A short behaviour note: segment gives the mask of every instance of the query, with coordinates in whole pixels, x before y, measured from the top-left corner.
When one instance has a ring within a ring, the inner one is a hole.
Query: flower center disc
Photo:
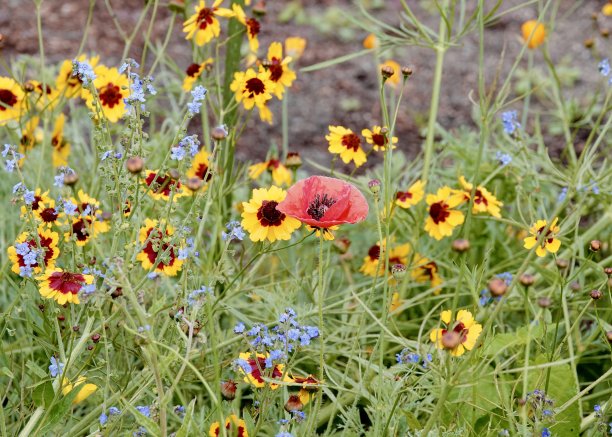
[[[3,111],[13,106],[17,103],[17,97],[16,95],[12,93],[12,91],[5,89],[0,89],[0,111]]]
[[[104,87],[99,96],[101,101],[103,105],[112,108],[119,103],[122,97],[120,87],[110,83]]]
[[[322,219],[326,212],[330,207],[336,203],[336,200],[330,197],[325,193],[322,197],[318,194],[316,194],[315,198],[309,205],[307,212],[312,218],[318,221]]]
[[[359,137],[355,134],[353,133],[349,133],[351,134],[344,135],[342,138],[342,145],[346,147],[346,148],[350,150],[351,149],[356,152],[359,149],[360,145],[360,141]]]
[[[261,94],[265,92],[265,85],[260,79],[256,78],[252,78],[248,80],[247,80],[245,88],[250,93],[250,97],[253,97],[253,95],[257,95]]]
[[[435,224],[437,224],[444,221],[451,214],[447,210],[448,206],[443,202],[438,202],[431,205],[430,208],[429,214]]]
[[[261,226],[280,226],[285,218],[285,214],[280,212],[276,208],[279,202],[273,201],[263,201],[262,204],[257,213],[257,217],[260,222]]]

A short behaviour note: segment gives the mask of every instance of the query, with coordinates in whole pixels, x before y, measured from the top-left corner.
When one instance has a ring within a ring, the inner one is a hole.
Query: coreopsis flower
[[[24,93],[20,85],[16,81],[11,78],[5,77],[0,77],[0,126],[4,125],[10,121],[19,119],[21,114],[23,101],[24,101]]]
[[[63,132],[65,121],[65,116],[63,113],[58,115],[57,119],[56,119],[52,136],[51,143],[53,147],[52,162],[54,167],[60,167],[68,165],[68,156],[70,155],[71,145],[63,138]]]
[[[17,238],[14,245],[8,247],[7,251],[9,259],[12,263],[12,271],[17,274],[25,277],[34,274],[39,274],[48,268],[54,268],[55,261],[58,257],[60,252],[58,247],[59,235],[45,227],[42,226],[37,229],[38,237],[34,236],[27,232],[21,233]],[[42,260],[42,265],[38,263]]]
[[[501,218],[500,207],[504,205],[492,194],[485,188],[481,186],[478,186],[475,191],[472,212],[475,214],[487,212],[494,217]],[[471,192],[473,188],[473,184],[467,182],[464,176],[460,176],[459,180],[465,194],[466,201],[469,202]]]
[[[426,196],[426,203],[429,205],[428,216],[426,220],[425,229],[431,237],[440,240],[446,236],[452,235],[454,228],[462,224],[464,220],[463,212],[452,209],[462,203],[464,198],[464,194],[455,192],[446,186],[439,189],[436,194],[430,194]]]
[[[363,41],[363,47],[366,49],[370,49],[377,48],[379,45],[377,37],[373,33],[369,33]]]
[[[401,82],[401,67],[396,61],[388,60],[378,66],[380,67],[378,68],[389,67],[394,70],[392,75],[386,79],[385,84],[389,84],[396,89]]]
[[[73,216],[70,221],[70,230],[64,234],[65,240],[69,241],[74,238],[75,243],[79,246],[84,246],[89,242],[91,238],[96,238],[101,233],[108,232],[109,228],[108,223],[96,217],[89,215]]]
[[[290,185],[292,181],[292,176],[290,171],[277,159],[270,159],[270,160],[249,166],[248,172],[250,179],[256,180],[266,169],[271,173],[273,182],[279,186],[284,185]]]
[[[421,283],[424,282],[430,282],[431,287],[435,288],[442,284],[443,281],[438,272],[438,267],[436,263],[428,258],[416,253],[412,262],[411,271],[411,278],[417,282]],[[438,295],[441,291],[438,287],[434,292],[434,294]]]
[[[260,353],[254,354],[248,352],[239,353],[239,360],[237,360],[238,370],[244,377],[244,381],[252,385],[257,388],[261,388],[266,386],[266,382],[264,379],[281,381],[283,374],[284,364],[272,364],[271,368],[267,366],[270,362],[268,353],[264,354]],[[269,387],[274,391],[281,386],[273,382],[268,382]],[[286,374],[284,381],[292,381]]]
[[[42,192],[41,188],[37,188],[34,192],[34,198],[33,202],[29,205],[29,209],[35,214],[39,213],[45,206],[49,204],[54,201],[48,195],[49,191]],[[28,213],[28,209],[25,205],[21,205],[21,216],[23,219],[27,218]]]
[[[306,229],[308,233],[315,232],[315,237],[320,238],[322,234],[324,240],[329,241],[334,241],[335,237],[332,231],[337,231],[339,228],[339,226],[332,226],[328,228],[324,228],[314,227],[306,224]]]
[[[417,204],[421,201],[424,196],[424,189],[425,185],[423,181],[418,180],[410,186],[407,191],[397,191],[396,196],[395,204],[402,208],[407,209]]]
[[[299,59],[302,55],[306,47],[307,43],[306,39],[299,37],[289,37],[285,39],[284,47],[286,54],[294,60]]]
[[[226,418],[224,426],[227,431],[226,435],[234,437],[248,437],[248,432],[246,426],[245,421],[239,418],[235,415],[231,415]],[[220,436],[220,422],[214,422],[209,429],[209,437],[216,437]]]
[[[43,138],[43,134],[42,130],[38,127],[39,121],[39,117],[33,116],[23,124],[19,146],[19,152],[24,155],[25,155],[34,147],[42,142]],[[20,161],[19,165],[22,165],[21,159]]]
[[[43,85],[41,82],[35,80],[31,80],[26,83],[26,90],[32,89],[30,95],[33,96],[32,100],[38,110],[42,111],[53,108],[59,101],[59,97],[60,93],[49,83]]]
[[[174,202],[181,198],[189,194],[184,190],[180,181],[176,180],[169,174],[161,174],[155,171],[147,170],[143,182],[149,189],[147,190],[149,195],[154,199],[159,200],[170,200],[171,196]]]
[[[56,81],[56,85],[59,93],[64,95],[67,98],[73,98],[81,95],[83,88],[83,83],[78,75],[73,75],[73,60],[66,60],[62,62]],[[80,62],[86,63],[94,69],[98,64],[99,56],[89,58],[85,55],[81,55],[76,60]]]
[[[261,30],[261,24],[256,18],[252,17],[247,17],[242,7],[236,3],[232,3],[232,9],[234,16],[240,23],[246,27],[246,31],[247,37],[249,44],[249,48],[252,53],[256,53],[259,49],[259,45],[258,36]]]
[[[354,186],[339,179],[321,176],[312,176],[298,182],[290,187],[285,198],[277,207],[279,211],[304,223],[314,228],[321,229],[328,229],[343,224],[353,224],[363,221],[367,217],[369,208],[367,201],[361,192]]]
[[[195,13],[183,23],[183,31],[187,40],[193,40],[197,46],[202,46],[220,35],[220,24],[217,17],[222,17],[227,18],[231,17],[235,14],[229,9],[219,7],[223,0],[215,0],[211,6],[207,8],[205,0],[200,0],[199,4],[195,8]]]
[[[470,311],[464,310],[458,310],[455,321],[451,324],[451,310],[446,310],[441,312],[440,316],[441,320],[445,327],[432,330],[430,334],[430,340],[435,344],[436,348],[449,350],[452,356],[460,356],[464,354],[466,350],[472,350],[478,338],[482,331],[482,326],[475,321]]]
[[[289,68],[289,64],[292,60],[292,58],[288,56],[283,59],[283,45],[279,42],[272,42],[269,47],[266,60],[264,62],[264,67],[269,73],[269,78],[275,85],[273,92],[278,99],[282,99],[285,89],[290,87],[296,78],[295,72]]]
[[[607,2],[602,8],[602,14],[605,16],[612,16],[612,2]]]
[[[189,179],[196,178],[202,181],[202,190],[206,189],[208,183],[212,177],[212,172],[210,169],[209,154],[203,147],[194,157],[191,166],[186,174]]]
[[[243,228],[248,232],[251,240],[255,242],[267,240],[271,242],[278,240],[289,240],[293,232],[299,228],[301,224],[300,221],[278,210],[277,206],[285,199],[287,192],[273,185],[270,189],[255,189],[252,194],[252,198],[247,202],[242,202],[243,210],[241,215],[243,219],[241,223]]]
[[[534,49],[538,47],[543,44],[547,35],[546,29],[544,25],[536,20],[528,20],[522,24],[521,29],[522,37],[524,41],[530,49]]]
[[[378,242],[369,248],[368,253],[364,260],[360,270],[364,275],[373,277],[382,275],[384,269],[385,261],[384,256],[381,260],[381,247],[380,242]],[[406,265],[408,262],[408,256],[410,252],[410,245],[406,243],[392,248],[389,251],[389,269],[391,269],[393,265],[398,264]],[[387,247],[386,243],[383,243],[383,248]]]
[[[56,300],[58,304],[63,305],[67,303],[80,304],[78,293],[83,290],[85,286],[93,283],[94,277],[88,274],[67,272],[59,268],[52,269],[48,269],[40,276],[36,278],[39,282],[39,292],[42,297]]]
[[[555,237],[561,229],[557,224],[559,218],[555,218],[550,225],[544,236],[542,238],[542,234],[548,223],[547,220],[537,220],[535,224],[531,226],[529,233],[532,234],[524,239],[524,248],[531,249],[537,245],[536,250],[536,255],[539,257],[544,257],[547,252],[556,253],[559,249],[561,244],[560,240]]]
[[[193,63],[187,68],[185,73],[186,75],[183,81],[182,88],[184,91],[188,92],[192,90],[194,85],[204,71],[207,67],[213,64],[213,58],[209,58],[200,64],[196,63]]]
[[[127,75],[119,73],[119,69],[111,68],[101,65],[95,68],[96,77],[93,82],[94,87],[96,88],[99,101],[104,117],[108,119],[111,123],[117,122],[127,111],[125,100],[130,95],[129,82]],[[87,106],[93,111],[97,111],[94,101],[94,95],[88,91],[84,92]]]
[[[334,154],[338,154],[344,163],[347,164],[352,161],[354,162],[356,167],[360,167],[368,160],[365,153],[361,146],[361,141],[358,135],[352,132],[352,130],[339,126],[329,126],[330,133],[325,137],[329,144],[328,151]]]
[[[372,130],[368,129],[363,129],[361,133],[364,138],[366,139],[367,143],[373,145],[373,150],[378,151],[384,151],[389,141],[387,134],[381,126],[373,126]],[[397,137],[393,137],[391,141],[392,145],[392,150],[396,148],[395,144],[399,141]]]
[[[139,241],[142,247],[136,258],[142,265],[143,269],[150,270],[153,268],[155,273],[162,274],[169,276],[176,276],[181,269],[184,262],[179,255],[180,247],[178,243],[172,242],[175,229],[164,221],[153,220],[146,218],[144,225],[140,228],[139,235]]]
[[[270,79],[270,72],[266,71],[261,71],[257,72],[253,69],[249,69],[245,72],[236,72],[233,81],[229,87],[235,94],[236,102],[242,102],[245,109],[249,110],[256,106],[260,109],[265,106],[266,102],[272,98],[272,94],[275,90],[276,85]]]
[[[90,383],[86,383],[87,378],[83,376],[79,376],[74,384],[69,383],[65,378],[62,385],[62,393],[64,396],[70,393],[73,389],[78,391],[72,401],[73,405],[80,403],[94,393],[99,388],[94,384]]]

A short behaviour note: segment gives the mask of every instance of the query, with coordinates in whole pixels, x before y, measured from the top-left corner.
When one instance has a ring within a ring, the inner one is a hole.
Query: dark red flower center
[[[39,204],[42,200],[42,197],[35,194],[34,201],[31,205],[32,210],[34,211],[38,210],[39,206]]]
[[[40,93],[41,94],[45,93],[46,94],[51,94],[52,90],[50,86],[46,84],[44,91],[42,84],[38,84],[36,87]]]
[[[205,30],[207,26],[212,24],[213,23],[214,15],[214,9],[212,8],[203,8],[199,11],[197,19],[197,24],[201,30]]]
[[[323,196],[316,194],[314,199],[309,205],[307,212],[312,218],[318,221],[322,219],[326,212],[330,207],[336,203],[336,200],[330,197],[324,192]]]
[[[87,241],[90,235],[89,232],[89,228],[92,222],[91,218],[81,218],[77,221],[72,224],[72,233],[76,235],[78,241]]]
[[[255,38],[259,33],[261,29],[261,27],[259,21],[254,18],[250,18],[246,20],[246,24],[249,34],[251,38]]]
[[[11,90],[5,89],[0,89],[0,111],[3,111],[14,106],[17,102],[17,97]]]
[[[266,227],[269,226],[280,226],[283,222],[285,218],[285,214],[281,212],[276,209],[278,202],[274,201],[263,201],[262,204],[257,213],[257,217],[261,225]]]
[[[369,249],[368,254],[371,260],[378,260],[380,257],[380,246],[378,245],[374,245]]]
[[[430,281],[433,280],[434,276],[438,269],[436,263],[432,261],[420,267],[425,275],[426,276],[428,277]]]
[[[246,81],[245,89],[247,90],[249,94],[249,98],[253,98],[255,96],[253,95],[257,95],[261,94],[265,92],[265,85],[261,79],[255,77]]]
[[[431,217],[435,224],[439,224],[440,222],[444,222],[450,214],[448,210],[448,205],[442,201],[434,203],[430,206],[429,213],[430,217]]]
[[[207,182],[212,178],[212,173],[208,171],[208,167],[205,163],[200,163],[195,173],[198,178]]]
[[[64,272],[53,272],[49,277],[49,286],[54,290],[58,291],[63,294],[67,294],[69,293],[76,294],[80,291],[85,281],[83,274]]]
[[[373,134],[372,135],[372,140],[375,146],[383,147],[387,144],[387,139],[385,135],[379,133],[375,133]]]
[[[40,212],[40,216],[44,223],[50,223],[55,222],[59,215],[55,208],[53,208],[49,207],[44,209]]]
[[[176,192],[181,186],[180,181],[176,181],[169,176],[160,176],[153,172],[146,177],[145,182],[151,188],[154,193],[163,195],[169,197],[171,193],[173,186]],[[153,186],[153,182],[155,179],[155,186]]]
[[[171,267],[174,263],[177,255],[175,247],[162,240],[161,235],[161,231],[152,227],[147,233],[147,243],[143,250],[147,257],[150,263],[155,265],[159,254],[167,254],[170,258],[167,260],[160,260],[155,268],[163,270],[166,267]],[[165,235],[168,236],[167,230]]]
[[[275,159],[270,159],[267,163],[267,169],[271,171],[272,170],[278,168],[280,165],[280,161]]]
[[[106,106],[112,109],[116,105],[121,101],[122,97],[121,91],[120,87],[111,83],[109,83],[101,89],[99,95],[100,100],[104,106]]]
[[[412,199],[413,195],[411,192],[407,191],[408,192],[397,192],[396,197],[396,199],[402,202],[404,202],[410,199]]]
[[[546,233],[545,237],[542,241],[542,246],[546,243],[551,244],[554,240],[554,235],[552,235],[552,232],[550,227]],[[544,227],[540,227],[537,231],[536,239],[540,240],[539,239],[541,234],[546,226],[542,226]]]
[[[52,242],[52,238],[48,237],[44,237],[39,234],[40,246],[44,254],[43,260],[45,266],[47,265],[49,260],[54,256],[54,250],[50,247]],[[27,241],[28,246],[33,250],[37,250],[38,248],[36,241],[32,239],[32,240]],[[24,267],[25,263],[23,259],[23,256],[18,254],[18,262],[19,266]],[[32,267],[38,267],[38,262],[30,266]]]
[[[343,146],[345,146],[347,149],[352,150],[356,152],[359,148],[361,143],[359,138],[356,134],[352,133],[343,136],[341,141]]]
[[[251,369],[250,375],[259,383],[264,383],[261,372],[266,370],[266,359],[262,357],[257,357],[257,360],[252,358],[248,360],[249,365]],[[282,378],[282,372],[277,366],[273,366],[271,378],[278,379]]]
[[[475,196],[474,201],[475,204],[483,204],[486,206],[488,206],[488,201],[481,191],[482,190],[477,189],[475,192]]]
[[[200,65],[195,63],[193,63],[188,68],[187,67],[186,74],[191,77],[195,77],[200,71]]]
[[[270,73],[270,79],[274,82],[278,82],[282,76],[283,74],[283,66],[280,59],[273,57],[269,62],[268,69]]]

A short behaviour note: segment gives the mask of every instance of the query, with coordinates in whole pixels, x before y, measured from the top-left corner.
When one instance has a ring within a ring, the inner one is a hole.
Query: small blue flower
[[[290,432],[284,431],[282,431],[275,435],[277,436],[274,437],[295,437]]]
[[[214,296],[214,292],[212,288],[204,286],[203,285],[200,289],[194,290],[188,295],[187,301],[190,306],[200,305],[203,303],[207,296]]]
[[[99,422],[101,426],[107,425],[106,424],[108,420],[108,415],[103,412],[99,417]]]
[[[136,406],[135,408],[143,415],[146,417],[150,417],[150,407],[148,406]]]
[[[56,187],[60,187],[60,188],[64,186],[64,176],[63,174],[59,174],[59,175],[54,176],[54,186]]]
[[[119,408],[115,407],[110,407],[109,410],[109,414],[112,415],[117,415],[121,414],[121,410]]]
[[[52,377],[56,377],[63,372],[65,365],[65,364],[59,361],[53,356],[51,356],[50,360],[51,364],[49,367],[49,372]]]
[[[497,151],[496,154],[496,158],[504,168],[506,166],[509,165],[512,161],[512,157],[508,154]]]
[[[542,429],[541,437],[551,437],[552,434],[551,433],[549,429],[545,427],[545,428]]]
[[[251,366],[248,361],[247,361],[243,359],[239,358],[234,360],[234,365],[236,368],[240,368],[245,374],[249,374],[252,370]]]
[[[32,205],[32,204],[35,200],[35,195],[34,191],[29,190],[25,192],[23,196],[24,202],[28,205]]]
[[[179,161],[183,160],[186,155],[186,150],[182,147],[180,145],[171,148],[171,153],[170,158],[174,160]]]
[[[563,187],[557,198],[557,200],[559,203],[564,201],[566,198],[568,189],[567,187]]]
[[[231,241],[235,239],[241,241],[245,238],[245,233],[239,222],[235,221],[231,221],[226,224],[226,228],[230,232],[222,232],[222,237],[223,241]]]
[[[233,330],[235,334],[240,334],[244,333],[245,329],[245,327],[244,323],[240,322],[234,327],[234,330]]]
[[[192,96],[195,101],[200,101],[204,100],[207,93],[207,89],[200,85],[197,85],[191,92]]]
[[[501,117],[504,130],[508,134],[513,134],[522,127],[518,121],[518,115],[517,111],[508,111],[503,113],[502,113]]]
[[[611,69],[609,59],[606,58],[601,61],[598,65],[598,69],[600,74],[605,77],[609,76],[611,72]]]
[[[87,62],[81,62],[74,58],[73,63],[73,67],[72,76],[77,76],[85,86],[94,81],[97,77],[91,65]]]
[[[200,142],[198,139],[197,135],[191,135],[185,137],[179,142],[179,146],[187,150],[189,150],[189,152],[192,157],[196,155],[197,154],[199,150]]]
[[[185,411],[186,411],[185,407],[181,405],[178,405],[174,407],[174,411],[179,417],[183,418],[185,415]]]

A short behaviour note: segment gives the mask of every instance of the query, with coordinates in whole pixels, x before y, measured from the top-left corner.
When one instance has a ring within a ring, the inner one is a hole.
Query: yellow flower
[[[386,130],[382,131],[383,128],[379,126],[373,126],[372,130],[368,129],[363,129],[361,133],[364,138],[366,139],[367,143],[373,145],[373,150],[378,151],[384,151],[389,141]],[[395,144],[399,141],[397,137],[393,137],[391,143],[392,141],[392,149],[396,148]]]
[[[332,241],[335,240],[335,235],[331,232],[339,229],[339,226],[332,226],[328,228],[321,228],[313,227],[309,225],[306,225],[306,230],[310,233],[314,231],[317,238],[320,238],[322,231],[324,240],[328,241]]]
[[[140,228],[139,235],[139,241],[142,247],[136,258],[140,262],[144,270],[150,270],[155,266],[154,272],[170,276],[176,276],[181,269],[184,261],[178,257],[180,247],[171,241],[174,233],[174,228],[163,220],[159,221],[146,218],[144,225]]]
[[[273,92],[278,99],[282,99],[285,88],[289,88],[296,78],[295,72],[289,68],[289,64],[293,58],[287,57],[283,58],[283,48],[281,43],[277,42],[273,42],[268,49],[267,58],[264,65],[265,69],[269,72],[269,78],[275,85]]]
[[[399,293],[395,292],[392,296],[392,299],[390,304],[389,311],[391,313],[395,312],[403,303],[403,301],[400,297]]]
[[[90,215],[84,215],[78,216],[78,215],[72,218],[70,226],[70,231],[65,233],[64,237],[66,241],[70,241],[73,235],[74,235],[76,246],[83,246],[87,244],[91,238],[96,238],[98,234],[108,232],[109,228],[108,223]]]
[[[80,304],[78,294],[84,286],[93,283],[94,276],[85,274],[68,272],[58,268],[47,269],[44,274],[36,278],[39,282],[39,292],[42,297],[56,300],[59,305],[63,305],[67,303]]]
[[[232,10],[236,19],[242,24],[246,27],[246,31],[249,44],[249,48],[252,53],[256,53],[259,47],[258,34],[260,33],[261,27],[260,22],[256,19],[252,17],[247,17],[244,11],[241,6],[235,3],[232,3]]]
[[[602,8],[602,14],[606,16],[612,16],[612,2],[608,2],[610,3],[606,3]]]
[[[83,376],[79,376],[74,384],[69,383],[65,378],[62,384],[62,394],[66,395],[74,389],[78,389],[78,392],[72,401],[73,405],[80,403],[94,393],[98,388],[95,384],[85,383],[87,378]]]
[[[248,202],[243,202],[242,223],[243,228],[250,234],[250,239],[255,242],[267,240],[271,242],[278,240],[289,240],[293,232],[300,227],[301,222],[295,218],[287,216],[276,209],[276,205],[285,199],[287,192],[273,185],[270,189],[257,189],[253,190],[252,197]]]
[[[187,92],[191,91],[196,81],[198,80],[202,73],[208,66],[213,64],[213,58],[209,58],[200,64],[194,63],[187,68],[185,73],[186,75],[183,81],[182,89]]]
[[[477,186],[475,193],[475,196],[472,211],[475,214],[487,212],[494,217],[499,218],[501,217],[500,208],[503,204],[485,188],[481,186]],[[469,201],[471,192],[473,188],[473,184],[467,182],[464,176],[460,176],[459,180],[465,193],[466,201]]]
[[[169,201],[172,195],[173,202],[176,202],[179,198],[190,195],[187,191],[183,189],[183,186],[180,181],[174,179],[171,175],[167,174],[162,175],[155,171],[147,170],[143,183],[149,188],[148,193],[153,199],[160,200],[164,200]]]
[[[266,71],[261,71],[257,74],[254,69],[249,69],[245,72],[239,72],[235,73],[233,81],[230,86],[231,90],[235,93],[236,102],[242,102],[245,109],[250,110],[256,105],[260,109],[265,106],[266,102],[272,98],[271,92],[274,92],[275,85],[270,79],[270,73]]]
[[[388,60],[378,66],[380,68],[387,67],[391,67],[394,71],[393,75],[388,78],[385,82],[385,84],[389,84],[395,88],[400,84],[401,80],[401,66],[396,62],[392,60]]]
[[[27,208],[25,205],[21,206],[21,219],[27,219],[28,215],[28,209],[30,209],[35,215],[39,213],[44,208],[52,203],[54,205],[55,203],[53,199],[48,196],[49,191],[48,190],[43,193],[40,188],[36,188],[34,198],[34,200],[31,205]]]
[[[188,178],[195,178],[199,179],[205,183],[202,186],[201,190],[205,190],[209,181],[212,177],[212,172],[209,167],[210,167],[209,156],[206,150],[203,147],[194,157],[192,164],[190,168],[186,174]]]
[[[227,431],[226,435],[233,437],[248,437],[248,433],[245,422],[244,420],[240,419],[235,415],[231,415],[226,418],[224,426]],[[220,430],[220,422],[214,422],[209,429],[209,437],[217,437],[221,435]]]
[[[281,381],[284,371],[284,364],[276,364],[272,363],[274,367],[267,367],[266,362],[269,357],[269,354],[258,353],[254,355],[250,352],[244,352],[239,354],[239,358],[245,361],[247,365],[239,367],[239,371],[244,377],[244,381],[252,385],[257,388],[262,388],[266,386],[265,378],[269,380],[274,380]],[[268,382],[269,387],[273,390],[279,389],[280,385],[273,382]],[[287,374],[282,381],[286,382],[291,382],[292,380]]]
[[[440,240],[446,236],[452,235],[454,228],[462,224],[464,220],[464,216],[462,212],[452,209],[462,203],[464,197],[462,193],[453,193],[450,187],[445,186],[439,189],[436,194],[429,194],[426,198],[426,202],[429,206],[428,216],[426,220],[425,229],[431,237]]]
[[[384,256],[381,260],[381,253],[380,242],[378,242],[368,250],[368,255],[366,256],[360,270],[364,275],[373,277],[378,276],[382,276],[385,263]],[[410,252],[410,245],[406,243],[390,249],[389,254],[389,269],[391,269],[394,264],[401,264],[406,265],[408,261],[408,256]],[[382,247],[386,247],[385,243]]]
[[[410,186],[406,192],[399,191],[396,193],[396,197],[395,204],[402,208],[407,209],[417,204],[421,201],[424,196],[424,190],[425,184],[420,180],[418,180]]]
[[[249,167],[249,177],[255,181],[266,169],[271,172],[273,183],[279,186],[284,184],[288,186],[291,185],[292,179],[291,173],[278,159],[271,159],[265,162],[254,164]]]
[[[302,55],[306,47],[307,43],[306,39],[299,37],[287,37],[284,45],[286,54],[293,59],[299,59]]]
[[[129,81],[127,77],[119,72],[117,68],[110,68],[101,65],[95,68],[96,79],[92,82],[97,91],[99,102],[104,116],[112,123],[117,122],[126,112],[126,106],[124,101],[129,95]],[[85,91],[86,104],[92,111],[96,111],[93,94],[89,91]]]
[[[329,144],[328,151],[334,154],[338,154],[344,163],[347,164],[352,161],[354,162],[356,167],[359,167],[364,164],[367,160],[366,154],[361,147],[361,141],[358,135],[357,135],[350,130],[341,126],[329,126],[330,134],[325,137]]]
[[[43,111],[47,109],[53,109],[59,101],[59,93],[51,84],[47,83],[43,86],[41,82],[34,80],[29,80],[26,84],[26,90],[31,89],[31,93],[35,106],[38,111]]]
[[[433,293],[436,295],[440,294],[441,289],[437,287],[443,283],[443,281],[438,272],[438,268],[437,263],[417,253],[414,256],[413,263],[411,267],[411,278],[417,282],[430,282],[432,288],[436,288]]]
[[[475,321],[470,311],[464,310],[458,310],[455,322],[451,326],[451,310],[445,310],[440,315],[441,320],[447,327],[432,330],[430,334],[430,340],[435,344],[436,348],[449,350],[452,356],[460,356],[464,354],[466,350],[471,350],[475,347],[476,342],[482,331],[482,326]]]
[[[537,220],[535,224],[531,226],[529,233],[532,234],[524,239],[524,248],[531,249],[537,244],[536,253],[538,257],[544,257],[547,252],[556,253],[559,249],[561,244],[560,240],[555,237],[560,230],[560,228],[557,224],[559,218],[555,218],[551,224],[545,235],[542,238],[541,235],[547,225],[547,220]],[[538,245],[538,243],[541,237],[541,241]]]
[[[370,49],[377,48],[379,45],[377,37],[372,33],[369,33],[363,41],[363,47],[366,49]]]
[[[521,28],[522,36],[523,40],[527,43],[528,48],[533,49],[538,47],[543,44],[547,35],[546,29],[544,25],[536,20],[529,20],[522,24]]]
[[[39,274],[46,269],[53,269],[55,265],[55,261],[58,257],[60,252],[58,247],[59,235],[43,226],[39,226],[37,239],[28,232],[21,233],[16,240],[14,245],[8,247],[7,251],[9,258],[13,265],[11,270],[16,274],[21,274],[21,269],[27,266],[23,254],[19,254],[18,245],[26,243],[29,249],[39,253],[39,255],[34,264],[27,263],[34,273]],[[38,265],[42,258],[43,265]]]
[[[63,137],[63,130],[65,122],[65,116],[62,112],[57,118],[55,122],[51,143],[53,147],[52,163],[54,167],[68,166],[68,157],[70,154],[71,146]]]
[[[217,7],[222,3],[222,0],[215,0],[211,7],[206,7],[205,0],[200,0],[199,5],[195,7],[195,13],[183,23],[183,32],[186,33],[186,40],[194,39],[196,46],[202,46],[210,41],[214,38],[218,37],[220,33],[220,24],[216,17],[223,17],[227,18],[231,17],[235,14],[229,9]]]
[[[0,126],[4,125],[10,121],[16,120],[20,117],[24,98],[24,93],[20,85],[13,79],[6,77],[0,77]]]
[[[66,60],[62,62],[56,81],[56,85],[59,93],[64,94],[66,98],[74,98],[81,94],[82,89],[83,91],[82,83],[78,76],[73,76],[73,60]],[[99,55],[88,59],[86,55],[81,55],[76,59],[80,62],[87,62],[93,69],[97,66],[99,59]]]
[[[25,155],[29,152],[28,151],[38,144],[42,142],[43,138],[43,134],[42,130],[38,127],[39,121],[39,117],[34,116],[27,120],[22,129],[20,143],[19,148],[19,152]],[[19,163],[20,167],[22,165],[23,157]]]

